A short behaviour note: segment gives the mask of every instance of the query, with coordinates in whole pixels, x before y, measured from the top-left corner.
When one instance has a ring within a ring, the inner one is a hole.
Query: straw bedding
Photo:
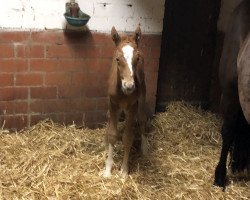
[[[123,151],[120,141],[116,146],[115,162],[111,178],[106,179],[99,175],[103,169],[106,156],[106,152],[102,142],[105,129],[77,129],[74,125],[66,126],[59,125],[47,120],[17,134],[9,133],[5,129],[0,129],[0,195],[1,199],[210,199],[250,199],[249,189],[250,185],[249,179],[230,175],[230,184],[224,193],[220,188],[212,186],[214,169],[218,160],[220,148],[220,132],[221,120],[213,114],[180,102],[174,102],[169,105],[166,112],[157,114],[152,123],[155,132],[149,135],[150,152],[148,156],[143,158],[134,148],[131,154],[130,174],[126,179],[122,179],[119,173]]]

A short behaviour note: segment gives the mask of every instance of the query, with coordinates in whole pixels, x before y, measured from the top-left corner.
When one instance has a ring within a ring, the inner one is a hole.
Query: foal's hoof
[[[99,176],[104,176],[102,177],[107,178],[111,177],[112,174],[110,173],[112,172],[106,169],[105,169],[99,173]]]
[[[103,177],[106,178],[107,178],[111,177],[111,173],[109,172],[104,171],[103,173]]]
[[[127,167],[123,167],[122,165],[121,170],[121,174],[122,178],[126,178],[128,175],[128,168]]]
[[[128,173],[126,172],[121,171],[121,177],[124,179],[126,179],[128,175]]]

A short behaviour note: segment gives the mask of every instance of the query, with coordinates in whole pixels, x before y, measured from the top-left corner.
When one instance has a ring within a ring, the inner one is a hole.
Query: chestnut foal
[[[122,176],[125,177],[128,175],[128,165],[129,155],[134,138],[133,128],[136,122],[138,122],[141,138],[141,149],[144,156],[147,152],[147,140],[145,134],[146,117],[145,108],[145,102],[146,90],[144,74],[144,60],[142,55],[138,48],[138,44],[141,37],[141,31],[140,27],[137,28],[132,36],[125,36],[121,37],[113,26],[111,33],[112,38],[116,46],[113,57],[111,70],[109,76],[108,85],[109,107],[109,121],[105,139],[108,146],[108,157],[106,161],[106,166],[103,175],[105,177],[110,177],[113,163],[113,150],[118,136],[117,127],[118,119],[122,110],[125,114],[125,130],[122,137],[124,148],[124,155],[121,170]]]

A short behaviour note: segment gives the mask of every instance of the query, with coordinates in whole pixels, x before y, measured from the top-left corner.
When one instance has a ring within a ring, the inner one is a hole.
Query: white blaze
[[[133,76],[132,61],[134,48],[129,45],[125,45],[122,49],[124,57],[126,60],[131,73],[130,72],[131,76]]]

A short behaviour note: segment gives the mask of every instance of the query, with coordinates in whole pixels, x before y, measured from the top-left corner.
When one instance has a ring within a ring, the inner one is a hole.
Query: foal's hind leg
[[[133,112],[136,110],[135,106],[132,107],[135,109],[131,109],[128,113],[127,111],[126,118],[126,120],[125,131],[123,135],[124,154],[123,160],[121,168],[121,172],[123,177],[126,177],[128,174],[129,169],[128,166],[129,156],[131,148],[133,143],[134,137],[133,129],[135,117],[136,112]]]
[[[114,144],[116,143],[117,137],[117,125],[118,111],[117,107],[110,102],[109,109],[110,114],[109,118],[109,122],[105,138],[106,142],[108,145],[108,157],[106,160],[106,164],[105,169],[103,175],[105,177],[110,177],[113,163],[113,154]]]

